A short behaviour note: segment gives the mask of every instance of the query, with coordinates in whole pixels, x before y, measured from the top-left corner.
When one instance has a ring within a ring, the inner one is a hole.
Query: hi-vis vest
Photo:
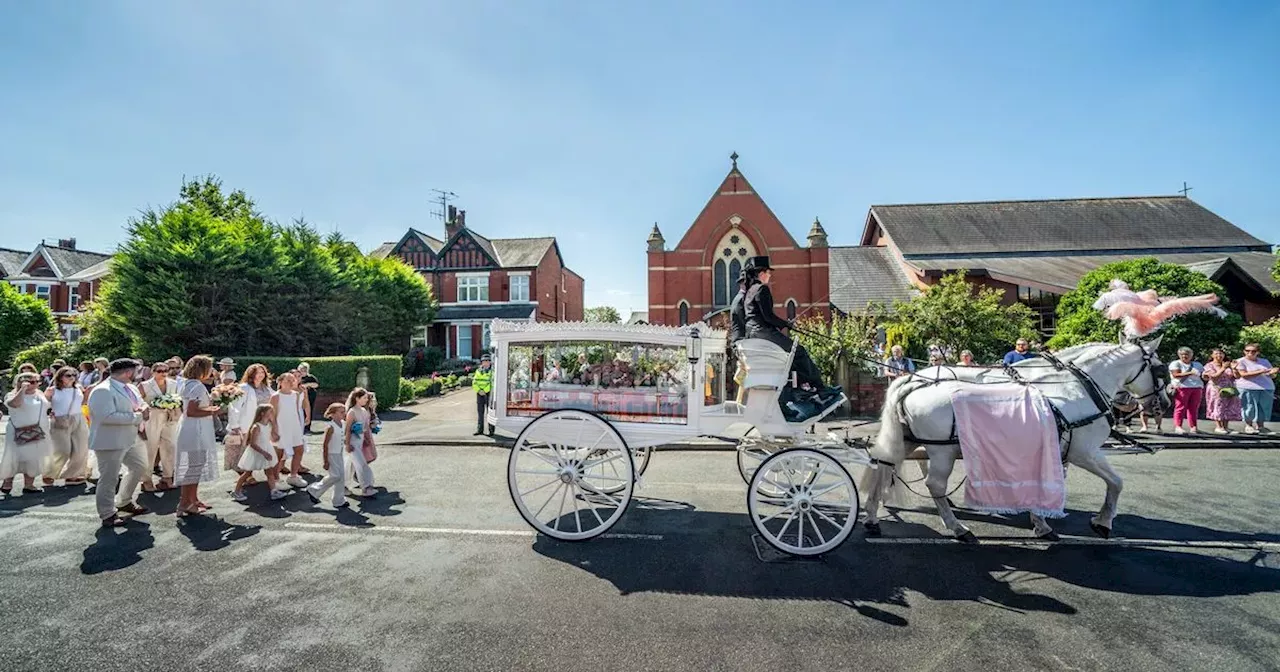
[[[478,369],[473,373],[472,384],[472,390],[479,394],[488,394],[492,391],[493,375],[492,369],[486,370]]]

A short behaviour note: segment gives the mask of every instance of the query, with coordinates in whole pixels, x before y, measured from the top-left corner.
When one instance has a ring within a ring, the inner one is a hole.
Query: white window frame
[[[420,326],[410,336],[410,349],[420,346],[425,349],[428,345],[429,326]]]
[[[78,312],[81,304],[80,295],[78,286],[70,287],[68,299],[68,311],[73,313]]]
[[[42,299],[52,307],[52,303],[51,296],[52,298],[51,286],[47,284],[40,284],[35,286],[35,297]]]
[[[64,325],[64,338],[67,343],[75,343],[81,336],[81,330],[78,325],[71,324],[67,325]]]
[[[509,274],[509,302],[529,302],[531,295],[531,277],[529,273]],[[522,298],[516,297],[517,280],[522,287]]]
[[[456,279],[457,291],[457,302],[461,304],[489,303],[489,274],[471,274],[463,275],[459,274]]]

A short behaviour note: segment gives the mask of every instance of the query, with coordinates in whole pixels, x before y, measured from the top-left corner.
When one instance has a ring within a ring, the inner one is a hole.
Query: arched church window
[[[728,299],[727,294],[730,283],[726,282],[727,267],[724,259],[719,259],[714,263],[713,278],[713,302],[716,307],[723,306],[728,304]]]
[[[679,305],[679,326],[685,326],[689,324],[689,304],[682,300]]]
[[[714,253],[713,272],[713,286],[711,294],[713,298],[713,308],[722,308],[728,306],[736,292],[738,278],[747,259],[756,254],[754,246],[748,237],[739,229],[730,229],[712,249]]]
[[[786,315],[788,320],[793,320],[797,317],[798,303],[792,299],[787,301],[786,306]]]

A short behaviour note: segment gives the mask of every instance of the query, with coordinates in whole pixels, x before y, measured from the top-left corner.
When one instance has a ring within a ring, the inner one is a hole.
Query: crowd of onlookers
[[[1271,419],[1275,390],[1275,377],[1280,370],[1260,355],[1259,343],[1245,345],[1241,358],[1229,359],[1222,348],[1212,349],[1208,363],[1202,364],[1189,347],[1178,347],[1177,359],[1168,364],[1170,375],[1169,393],[1173,401],[1172,423],[1176,434],[1199,433],[1198,420],[1202,415],[1214,423],[1213,432],[1219,434],[1233,433],[1228,423],[1243,421],[1245,434],[1271,433],[1264,423]],[[917,366],[900,345],[893,345],[883,363],[880,374],[889,379],[916,373]],[[1042,347],[1019,338],[997,366],[1010,366],[1025,359],[1037,357]],[[930,348],[928,366],[949,366],[980,367],[969,350],[962,350],[952,365],[940,348]],[[1140,425],[1135,432],[1162,431],[1163,415],[1148,414],[1144,408],[1138,413]],[[1127,430],[1127,422],[1121,428]]]
[[[264,473],[268,499],[280,499],[302,489],[317,504],[320,496],[331,490],[333,506],[343,507],[348,484],[358,496],[375,496],[371,464],[376,458],[375,434],[379,431],[375,395],[359,387],[351,391],[344,403],[333,403],[324,410],[323,467],[328,476],[311,484],[304,478],[311,473],[303,461],[319,384],[305,363],[274,377],[263,364],[253,364],[237,379],[234,360],[197,356],[185,361],[176,357],[147,366],[134,359],[99,360],[72,367],[59,360],[42,372],[30,364],[20,364],[2,408],[8,416],[0,465],[0,495],[10,496],[20,476],[24,495],[61,483],[68,488],[94,482],[98,511],[105,527],[122,525],[126,515],[139,515],[148,511],[136,501],[136,493],[179,489],[177,516],[199,515],[213,507],[200,498],[199,485],[215,480],[222,469],[237,472],[232,500],[248,502],[247,490],[259,483],[254,473]]]

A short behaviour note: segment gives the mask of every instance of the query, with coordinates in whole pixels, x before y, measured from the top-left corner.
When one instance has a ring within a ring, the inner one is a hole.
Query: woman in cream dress
[[[52,409],[53,415],[50,433],[52,454],[46,464],[44,480],[46,486],[52,485],[55,480],[63,479],[66,486],[84,484],[89,467],[88,424],[83,411],[85,396],[78,384],[78,376],[75,368],[63,366],[55,372],[52,382],[44,394]]]
[[[43,491],[36,484],[43,472],[45,462],[51,453],[49,402],[38,389],[39,375],[35,373],[23,373],[16,377],[14,389],[3,399],[10,415],[5,430],[5,442],[3,455],[0,459],[0,492],[7,496],[12,490],[14,477],[19,474],[24,475],[23,493],[37,493]],[[17,441],[21,429],[42,436],[36,440],[23,443]]]
[[[147,462],[149,469],[155,464],[158,457],[161,467],[161,479],[158,487],[152,483],[151,471],[145,475],[141,486],[143,491],[168,490],[173,487],[174,467],[174,443],[182,413],[182,408],[169,410],[153,408],[146,423],[146,437],[145,441],[148,455]],[[152,367],[152,377],[140,384],[140,391],[145,402],[149,405],[157,398],[163,395],[176,395],[180,393],[178,384],[169,376],[175,372],[170,371],[168,362],[157,362]]]

